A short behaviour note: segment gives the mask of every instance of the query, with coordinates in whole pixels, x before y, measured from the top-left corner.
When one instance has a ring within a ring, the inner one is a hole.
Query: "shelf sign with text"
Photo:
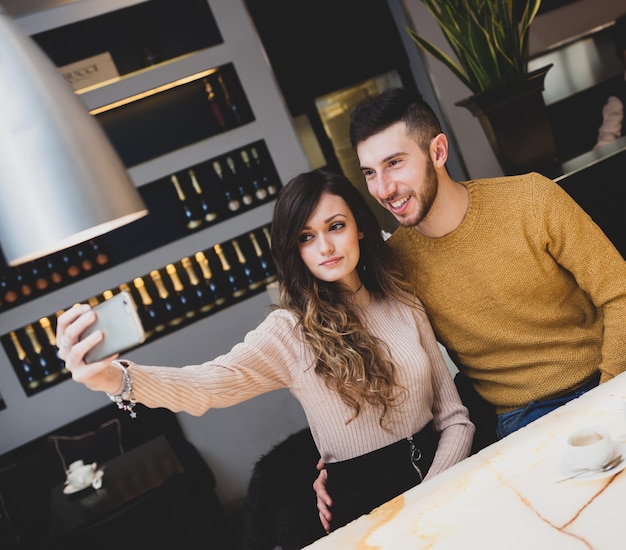
[[[113,60],[109,52],[105,52],[58,68],[63,76],[70,84],[75,92],[76,91],[110,80],[120,78]]]

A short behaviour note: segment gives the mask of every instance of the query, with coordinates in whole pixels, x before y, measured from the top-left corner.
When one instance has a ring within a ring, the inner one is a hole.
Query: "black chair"
[[[470,379],[459,372],[455,375],[454,382],[462,402],[468,408],[470,419],[474,424],[476,428],[472,445],[471,454],[474,454],[482,449],[498,440],[496,433],[497,423],[497,417],[494,407],[486,401],[476,392]]]
[[[325,532],[319,520],[315,494],[312,485],[318,474],[316,467],[319,455],[308,427],[291,435],[260,458],[254,466],[246,497],[243,522],[242,550],[273,550],[278,547],[283,550],[298,550],[324,536]]]

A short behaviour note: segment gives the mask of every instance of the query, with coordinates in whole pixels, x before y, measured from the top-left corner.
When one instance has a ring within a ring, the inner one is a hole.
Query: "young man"
[[[437,337],[478,394],[496,409],[498,438],[507,435],[626,369],[626,262],[597,225],[555,182],[537,173],[464,182],[453,181],[445,168],[449,144],[432,109],[419,97],[404,89],[391,89],[358,105],[352,115],[350,137],[371,195],[401,223],[388,242],[402,260],[414,290],[427,309]],[[331,500],[324,488],[323,470],[315,484],[322,523],[327,527]]]

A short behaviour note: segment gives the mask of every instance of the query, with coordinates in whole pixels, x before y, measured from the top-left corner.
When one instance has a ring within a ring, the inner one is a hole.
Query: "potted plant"
[[[547,110],[542,94],[545,75],[552,65],[528,73],[530,27],[541,5],[541,0],[421,0],[435,19],[458,60],[453,59],[436,46],[407,27],[408,32],[417,45],[443,63],[469,88],[473,95],[456,103],[469,109],[479,120],[504,172],[508,174],[537,170],[552,175],[560,170]]]

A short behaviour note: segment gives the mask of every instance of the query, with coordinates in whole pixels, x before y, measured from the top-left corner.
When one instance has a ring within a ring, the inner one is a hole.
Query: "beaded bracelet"
[[[127,370],[130,365],[129,361],[121,360],[116,360],[111,363],[121,369],[125,375],[122,383],[121,390],[118,394],[111,394],[107,393],[108,397],[117,405],[119,409],[124,410],[129,412],[131,418],[136,418],[136,412],[133,410],[137,402],[134,397],[132,385],[132,380]]]

